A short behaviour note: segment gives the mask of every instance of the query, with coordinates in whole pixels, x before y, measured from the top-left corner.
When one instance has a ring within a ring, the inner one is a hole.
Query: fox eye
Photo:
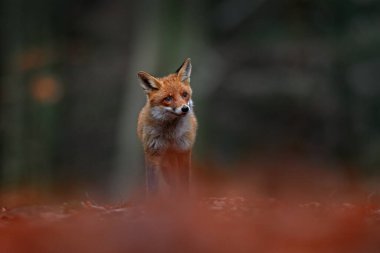
[[[164,98],[164,101],[166,102],[170,102],[174,99],[173,98],[172,96],[168,96]]]
[[[183,99],[184,98],[188,97],[188,93],[187,92],[183,92],[182,95]]]

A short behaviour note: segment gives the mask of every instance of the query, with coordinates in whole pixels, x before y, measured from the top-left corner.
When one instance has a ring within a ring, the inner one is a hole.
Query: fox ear
[[[182,82],[185,81],[190,82],[191,70],[192,70],[191,59],[189,58],[188,57],[178,69],[176,72],[178,76]]]
[[[154,77],[146,72],[141,71],[136,75],[138,75],[140,82],[141,87],[145,90],[144,91],[148,93],[152,91],[153,90],[157,90],[160,88],[160,84],[158,80]]]

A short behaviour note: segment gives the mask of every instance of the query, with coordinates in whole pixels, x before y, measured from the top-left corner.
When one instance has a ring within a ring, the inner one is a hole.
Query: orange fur
[[[146,173],[146,184],[148,194],[159,193],[179,193],[188,192],[189,186],[191,161],[191,151],[195,141],[197,126],[197,121],[192,108],[190,80],[191,66],[190,59],[187,58],[177,73],[160,78],[156,78],[145,72],[139,72],[138,74],[143,88],[146,92],[147,98],[147,102],[140,112],[138,120],[137,133],[143,145],[145,155]]]

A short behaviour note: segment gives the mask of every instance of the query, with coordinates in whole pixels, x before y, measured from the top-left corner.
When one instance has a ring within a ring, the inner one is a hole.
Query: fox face
[[[140,84],[146,93],[151,116],[155,119],[167,121],[168,120],[173,120],[179,117],[183,117],[187,115],[192,111],[193,103],[191,98],[192,92],[190,85],[191,65],[190,59],[186,59],[179,69],[173,74],[161,78],[157,78],[147,73],[142,71],[137,74],[140,80]]]

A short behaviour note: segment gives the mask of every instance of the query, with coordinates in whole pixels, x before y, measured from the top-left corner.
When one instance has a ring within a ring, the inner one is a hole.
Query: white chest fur
[[[189,132],[192,130],[190,114],[187,115],[176,120],[171,122],[167,122],[155,125],[147,125],[143,127],[143,134],[146,145],[146,147],[152,151],[157,152],[163,151],[167,149],[176,149],[180,151],[185,151],[191,149],[192,145],[192,141],[189,137]]]

